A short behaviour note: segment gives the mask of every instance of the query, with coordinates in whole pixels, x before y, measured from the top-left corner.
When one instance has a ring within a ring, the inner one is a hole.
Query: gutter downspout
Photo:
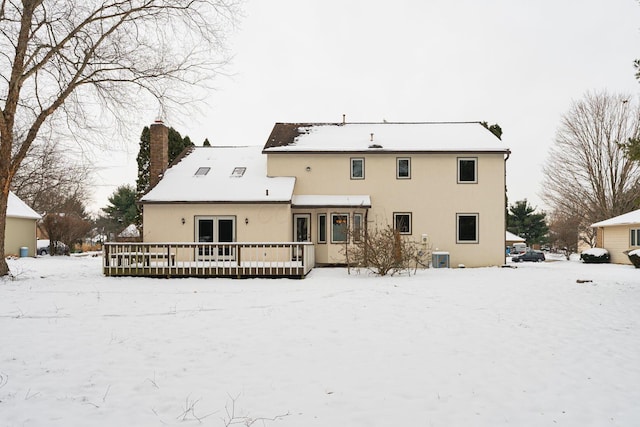
[[[506,236],[507,228],[508,203],[507,192],[506,176],[507,172],[506,162],[510,157],[511,152],[508,148],[507,151],[506,156],[504,160],[505,164],[504,169],[504,192],[505,190],[504,197],[505,212],[504,223],[504,229],[503,236]],[[504,265],[507,266],[507,259],[506,250],[503,248],[504,259],[505,261]],[[505,242],[504,247],[506,244],[506,237]]]

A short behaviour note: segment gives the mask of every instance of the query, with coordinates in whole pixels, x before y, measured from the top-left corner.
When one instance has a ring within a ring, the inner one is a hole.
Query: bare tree
[[[42,214],[59,211],[59,207],[62,201],[69,198],[84,199],[88,196],[90,183],[90,170],[89,163],[72,159],[56,142],[49,140],[33,144],[13,178],[11,188],[13,192],[35,210]]]
[[[551,207],[557,217],[579,219],[578,229],[587,231],[589,225],[600,220],[626,213],[634,208],[634,203],[638,196],[640,187],[640,166],[626,157],[622,144],[640,134],[640,108],[629,96],[603,93],[589,93],[581,100],[574,103],[569,111],[563,117],[544,169],[545,176],[542,197]]]
[[[583,227],[583,218],[576,214],[573,215],[561,212],[555,212],[550,216],[549,227],[549,240],[552,246],[563,253],[568,261],[571,254],[578,251],[577,250],[580,239],[587,241],[592,247],[595,236],[592,229]]]
[[[44,128],[57,129],[65,126],[72,132],[87,127],[95,110],[121,120],[137,106],[141,97],[152,97],[164,104],[183,101],[180,97],[187,85],[204,82],[215,75],[224,59],[220,57],[225,25],[232,22],[237,13],[238,0],[0,0],[0,276],[8,273],[4,249],[7,201],[11,183],[32,145]]]

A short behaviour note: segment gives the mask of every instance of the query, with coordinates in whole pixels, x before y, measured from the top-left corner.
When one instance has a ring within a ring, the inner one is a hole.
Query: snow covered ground
[[[365,273],[348,276],[345,269],[316,269],[304,280],[267,280],[105,278],[101,275],[101,258],[44,257],[10,260],[16,280],[0,280],[0,426],[223,426],[231,424],[261,426],[640,426],[640,271],[630,266],[582,264],[577,260],[519,264],[517,268],[429,269],[410,277],[375,278]]]

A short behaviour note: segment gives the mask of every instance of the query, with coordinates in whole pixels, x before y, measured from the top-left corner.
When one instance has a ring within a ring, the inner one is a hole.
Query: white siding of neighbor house
[[[602,247],[609,251],[612,263],[621,264],[631,264],[631,263],[627,255],[622,252],[634,249],[638,249],[638,247],[630,247],[630,230],[633,228],[640,228],[640,224],[636,225],[624,225],[603,227],[598,231],[602,233]]]

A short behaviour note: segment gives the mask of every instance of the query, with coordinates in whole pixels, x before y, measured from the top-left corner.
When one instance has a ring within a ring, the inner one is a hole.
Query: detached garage
[[[8,199],[7,216],[5,239],[5,253],[7,256],[11,255],[20,256],[20,248],[27,247],[27,256],[35,256],[36,252],[36,233],[37,221],[42,217],[14,194],[10,191]]]

